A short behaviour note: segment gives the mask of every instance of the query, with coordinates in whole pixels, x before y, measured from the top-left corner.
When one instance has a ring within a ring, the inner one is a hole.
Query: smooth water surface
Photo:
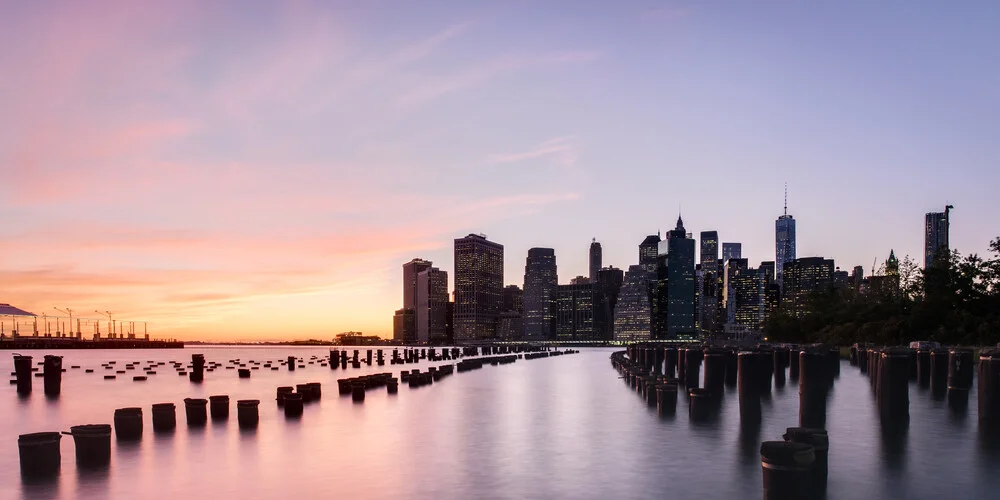
[[[189,361],[192,353],[204,353],[209,362],[281,360],[291,354],[301,357],[327,356],[328,348],[241,348],[200,346],[181,350],[63,351],[65,372],[61,398],[48,400],[37,377],[31,397],[19,398],[12,384],[5,394],[0,420],[0,498],[238,498],[306,498],[345,495],[392,499],[415,498],[468,499],[572,498],[576,499],[683,498],[743,499],[761,497],[760,440],[780,440],[785,428],[798,424],[798,397],[795,385],[776,387],[764,404],[760,431],[740,429],[736,393],[727,389],[720,416],[709,423],[689,422],[683,397],[675,417],[663,419],[620,379],[608,360],[613,349],[585,349],[579,354],[524,361],[452,375],[430,386],[413,389],[401,383],[398,395],[387,395],[385,388],[369,391],[363,405],[337,394],[336,378],[430,366],[446,362],[335,370],[315,364],[295,371],[255,370],[251,379],[239,379],[234,369],[207,373],[203,384],[193,384],[166,365],[144,382],[132,382],[132,371],[114,381],[103,381],[101,363],[158,360]],[[977,426],[975,387],[965,412],[953,410],[926,390],[910,385],[910,422],[882,432],[868,380],[845,361],[829,400],[827,422],[831,443],[828,499],[886,499],[993,498],[1000,487],[1000,451],[982,443]],[[17,436],[23,433],[69,429],[72,424],[111,423],[116,407],[142,406],[146,427],[141,443],[112,445],[112,464],[104,471],[77,471],[72,437],[62,439],[62,470],[58,479],[27,484],[19,475]],[[230,421],[190,430],[185,425],[183,398],[230,395]],[[301,419],[288,421],[274,401],[275,387],[307,382],[323,383],[323,400],[308,404]],[[166,436],[152,433],[150,405],[160,402],[177,403],[178,430]],[[253,433],[237,429],[235,400],[260,399],[260,425]],[[38,362],[45,352],[29,352]]]

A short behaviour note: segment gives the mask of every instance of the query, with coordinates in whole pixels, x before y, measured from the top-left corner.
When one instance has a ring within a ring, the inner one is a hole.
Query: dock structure
[[[113,319],[110,312],[100,313],[107,318],[107,327],[103,337],[101,330],[101,320],[79,317],[74,318],[73,310],[53,308],[68,316],[53,316],[42,313],[38,315],[5,303],[0,303],[0,350],[55,349],[126,349],[149,348],[183,348],[185,343],[171,339],[150,339],[145,322],[123,321]],[[85,327],[93,331],[85,339],[82,331]],[[143,331],[140,337],[136,332],[136,327],[140,323]]]

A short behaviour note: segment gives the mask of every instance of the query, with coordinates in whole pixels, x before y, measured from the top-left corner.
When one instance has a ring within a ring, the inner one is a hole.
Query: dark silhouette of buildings
[[[556,295],[558,283],[556,258],[554,250],[550,248],[531,248],[528,252],[525,268],[523,296],[523,312],[524,336],[528,339],[538,340],[554,338],[556,327],[555,317]]]
[[[925,214],[925,243],[924,247],[925,259],[925,268],[931,267],[935,260],[950,252],[949,240],[950,210],[955,207],[951,205],[947,205],[944,212],[934,212]]]
[[[504,250],[502,245],[488,240],[485,235],[471,234],[454,240],[455,290],[454,331],[455,341],[490,339],[496,336],[503,298],[503,262]]]
[[[591,282],[597,282],[597,275],[602,266],[602,245],[594,238],[590,246],[589,253],[589,278]]]

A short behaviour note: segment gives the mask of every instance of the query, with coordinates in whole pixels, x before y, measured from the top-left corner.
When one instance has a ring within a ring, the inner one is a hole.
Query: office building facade
[[[554,250],[550,248],[531,248],[528,252],[525,268],[523,295],[523,311],[524,335],[526,339],[533,339],[538,340],[555,338],[555,302],[558,283],[556,258]]]
[[[454,240],[455,290],[454,323],[455,342],[495,338],[503,300],[503,264],[504,250],[503,245],[489,241],[485,235],[472,234]]]

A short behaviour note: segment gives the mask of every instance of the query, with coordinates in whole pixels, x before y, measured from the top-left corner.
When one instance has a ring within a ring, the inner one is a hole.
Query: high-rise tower
[[[935,261],[940,256],[950,251],[949,240],[950,210],[954,208],[952,205],[947,205],[944,212],[934,212],[925,214],[925,268],[929,268]]]
[[[525,268],[523,295],[523,309],[524,335],[526,339],[550,339],[554,337],[556,325],[556,296],[558,284],[556,258],[553,248],[531,248],[528,252]]]
[[[602,245],[594,238],[590,246],[589,253],[589,278],[592,283],[596,283],[598,278],[598,272],[602,267]]]
[[[667,251],[666,258],[667,284],[666,288],[667,298],[667,329],[665,333],[669,338],[673,338],[680,334],[695,334],[695,242],[685,230],[682,219],[679,214],[675,229],[669,232],[667,236]]]
[[[503,299],[503,245],[487,240],[485,235],[472,234],[454,240],[454,258],[455,272],[454,281],[455,295],[454,318],[454,335],[456,341],[487,339],[495,336]]]
[[[719,244],[717,231],[703,231],[700,235],[700,258],[702,277],[702,287],[699,291],[700,302],[699,321],[699,326],[704,333],[714,332],[716,324],[717,300],[718,291],[716,286],[719,275],[718,259],[719,255]]]
[[[775,260],[776,282],[780,285],[782,282],[784,265],[796,259],[796,225],[795,220],[792,216],[788,214],[787,205],[787,187],[786,185],[784,212],[776,221],[775,226],[776,256]]]

